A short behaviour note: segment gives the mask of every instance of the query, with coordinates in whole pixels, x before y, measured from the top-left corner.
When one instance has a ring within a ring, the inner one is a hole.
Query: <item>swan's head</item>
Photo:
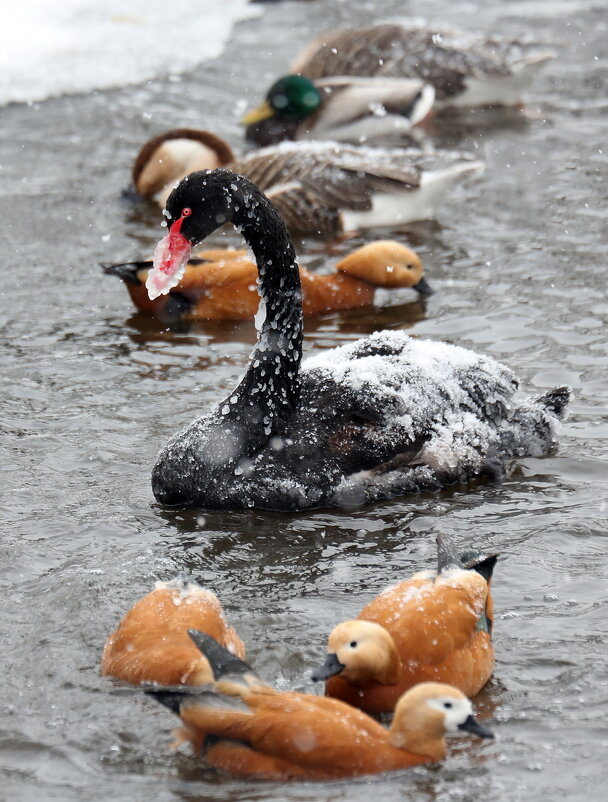
[[[424,277],[424,269],[421,259],[415,251],[393,240],[378,240],[361,247],[354,251],[338,263],[336,267],[340,271],[379,287],[395,288],[400,287],[412,287],[421,294],[432,294],[432,289]]]
[[[167,235],[158,244],[154,252],[153,269],[149,272],[146,284],[150,300],[168,292],[180,281],[191,254],[192,247],[203,240],[216,229],[229,221],[236,221],[248,214],[253,216],[262,196],[248,180],[225,169],[194,172],[182,179],[169,196],[163,213],[169,230]]]
[[[251,125],[272,117],[282,120],[291,121],[301,121],[318,110],[322,102],[321,94],[313,82],[309,79],[301,75],[287,75],[276,81],[269,90],[263,103],[243,117],[241,121],[243,125]]]
[[[361,620],[354,620],[340,623],[331,633],[328,640],[328,652],[325,664],[311,675],[314,681],[325,680],[337,675],[350,684],[361,687],[375,684],[390,685],[397,683],[400,667],[400,660],[393,639],[386,629],[378,624]]]
[[[134,190],[141,196],[154,199],[163,207],[176,183],[193,171],[221,167],[234,160],[234,155],[230,147],[222,139],[207,131],[192,129],[176,129],[164,133],[148,141],[141,149],[134,163],[132,174]]]
[[[390,739],[393,746],[427,756],[434,760],[442,760],[446,752],[445,735],[468,732],[483,738],[494,738],[493,733],[476,721],[472,714],[471,702],[462,692],[450,685],[429,682],[416,685],[405,693],[397,703],[390,731]]]

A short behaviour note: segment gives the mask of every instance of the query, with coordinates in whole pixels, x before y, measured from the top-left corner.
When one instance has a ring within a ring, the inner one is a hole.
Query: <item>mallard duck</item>
[[[465,563],[446,538],[438,538],[438,572],[424,571],[386,590],[364,607],[356,619],[339,624],[329,636],[327,658],[323,667],[313,673],[313,681],[326,680],[326,694],[370,712],[392,712],[399,697],[408,689],[421,682],[429,681],[444,682],[456,687],[468,696],[475,696],[490,678],[494,667],[494,654],[492,642],[493,609],[490,591],[490,582],[497,556],[471,555]]]
[[[202,251],[189,260],[181,280],[169,293],[150,300],[145,285],[153,262],[149,261],[102,265],[105,272],[117,276],[123,280],[137,309],[165,320],[231,320],[252,319],[258,307],[259,297],[256,284],[257,266],[247,258],[247,250],[227,250]],[[376,287],[392,288],[411,287],[424,296],[433,292],[425,277],[422,263],[416,252],[394,241],[386,240],[373,242],[357,249],[337,263],[333,275],[319,275],[300,267],[303,313],[307,315],[358,308],[373,304]]]
[[[420,80],[389,77],[354,77],[334,76],[313,81],[301,75],[288,75],[276,81],[267,93],[265,101],[241,120],[246,127],[246,138],[258,145],[265,146],[285,140],[322,139],[344,142],[373,144],[388,140],[394,141],[410,135],[413,127],[427,116],[433,105],[435,94],[434,88]]]
[[[494,476],[515,457],[545,455],[555,446],[554,424],[564,411],[569,395],[568,388],[555,389],[536,399],[516,400],[518,383],[509,369],[491,359],[453,345],[410,338],[401,331],[383,331],[353,343],[318,353],[300,366],[302,351],[301,289],[294,250],[281,216],[258,187],[249,180],[224,169],[191,173],[170,194],[164,214],[169,232],[155,250],[154,266],[146,282],[151,298],[168,292],[179,280],[192,248],[226,221],[235,224],[255,255],[259,274],[261,301],[256,320],[260,335],[243,379],[222,403],[177,434],[161,452],[152,472],[152,489],[159,502],[172,505],[229,508],[257,507],[290,510],[324,506],[346,506],[471,480],[489,472]]]
[[[188,629],[194,628],[206,632],[234,654],[242,658],[245,654],[244,645],[232,627],[228,626],[220,603],[216,595],[192,582],[176,581],[156,584],[156,588],[139,600],[125,615],[114,633],[107,639],[102,656],[101,674],[133,683],[152,682],[163,684],[180,684],[201,685],[214,679],[209,664],[188,635]]]
[[[284,143],[257,151],[236,160],[227,144],[209,132],[190,129],[176,129],[154,138],[144,145],[134,163],[133,181],[136,192],[142,196],[156,199],[162,208],[176,183],[192,171],[226,166],[254,182],[265,192],[291,231],[331,237],[347,231],[371,227],[403,224],[409,221],[432,218],[448,190],[465,176],[483,170],[483,164],[460,153],[444,152],[426,154],[418,150],[366,148],[327,142]]]
[[[278,692],[260,680],[248,665],[232,656],[205,634],[191,631],[191,635],[211,665],[215,678],[212,684],[198,689],[172,688],[150,688],[146,692],[181,718],[184,739],[191,741],[195,749],[203,753],[207,765],[236,776],[270,780],[327,780],[381,773],[444,760],[447,750],[445,734],[469,732],[483,738],[494,738],[493,734],[474,719],[470,701],[457,689],[441,683],[424,683],[408,691],[398,702],[391,727],[387,729],[359,710],[334,699],[293,692]]]
[[[523,94],[544,64],[555,57],[555,53],[539,43],[522,39],[505,38],[432,26],[426,23],[412,21],[398,24],[380,24],[365,28],[328,32],[318,37],[295,59],[290,72],[301,74],[315,81],[326,76],[343,76],[350,75],[417,78],[433,85],[436,94],[435,107],[456,106],[515,105],[521,102]]]

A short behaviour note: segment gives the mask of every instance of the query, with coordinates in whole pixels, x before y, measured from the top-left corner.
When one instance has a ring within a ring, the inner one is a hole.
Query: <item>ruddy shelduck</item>
[[[418,683],[429,681],[450,683],[468,696],[474,696],[486,684],[494,669],[494,654],[491,636],[493,617],[490,581],[497,556],[479,557],[464,563],[445,539],[438,539],[439,565],[437,573],[428,571],[419,573],[382,593],[362,610],[357,619],[339,624],[329,636],[327,658],[323,667],[313,673],[313,680],[326,680],[326,694],[371,712],[390,712],[404,692]]]
[[[181,717],[185,734],[204,755],[207,765],[236,776],[273,780],[328,780],[366,775],[401,769],[446,758],[446,733],[469,732],[491,739],[493,734],[474,719],[470,701],[457,689],[442,683],[424,683],[409,690],[398,702],[391,727],[387,729],[362,712],[338,700],[292,692],[278,692],[260,681],[248,665],[230,656],[220,666],[213,656],[226,652],[203,633],[191,632],[192,636],[203,650],[213,669],[216,681],[203,689],[153,688],[145,691]]]
[[[113,634],[107,639],[101,661],[101,674],[134,683],[151,682],[173,685],[182,684],[199,685],[212,681],[213,675],[206,659],[188,636],[188,629],[194,627],[207,633],[236,655],[244,657],[245,647],[233,628],[227,625],[219,599],[211,592],[191,583],[175,580],[167,583],[157,583],[156,588],[141,599],[128,611]]]
[[[102,265],[105,272],[117,276],[123,280],[134,304],[138,310],[165,320],[239,320],[252,318],[255,314],[260,300],[256,285],[257,266],[247,258],[247,250],[205,250],[189,261],[180,282],[169,293],[150,300],[145,285],[152,262],[148,261]],[[322,276],[300,267],[303,313],[309,315],[364,307],[373,304],[376,288],[412,288],[422,295],[429,295],[432,291],[424,276],[424,268],[418,255],[411,249],[393,240],[379,240],[360,247],[338,262],[332,274]]]

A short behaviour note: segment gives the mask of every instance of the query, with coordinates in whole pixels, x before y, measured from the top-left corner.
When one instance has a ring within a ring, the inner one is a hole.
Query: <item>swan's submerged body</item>
[[[399,331],[379,332],[350,345],[325,351],[307,360],[301,367],[302,315],[299,279],[293,248],[280,218],[263,194],[249,181],[226,170],[196,172],[179,184],[168,200],[166,213],[179,261],[186,246],[199,242],[222,223],[232,219],[256,254],[262,299],[258,341],[244,378],[226,400],[173,438],[159,456],[151,481],[158,501],[174,505],[237,509],[252,507],[293,510],[329,505],[349,506],[466,481],[488,472],[495,475],[514,457],[545,455],[554,444],[554,424],[567,403],[568,391],[564,387],[536,400],[516,401],[517,381],[509,370],[492,359],[449,344],[416,340]],[[165,253],[154,270],[167,270]]]

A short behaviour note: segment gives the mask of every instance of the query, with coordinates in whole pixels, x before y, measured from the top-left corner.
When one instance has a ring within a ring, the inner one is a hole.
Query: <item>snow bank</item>
[[[249,5],[247,0],[169,0],[100,0],[21,0],[13,2],[2,3],[0,30],[0,106],[9,102],[37,101],[55,96],[139,83],[152,78],[183,72],[206,60],[220,55],[229,36],[234,22],[260,13],[259,7]]]

